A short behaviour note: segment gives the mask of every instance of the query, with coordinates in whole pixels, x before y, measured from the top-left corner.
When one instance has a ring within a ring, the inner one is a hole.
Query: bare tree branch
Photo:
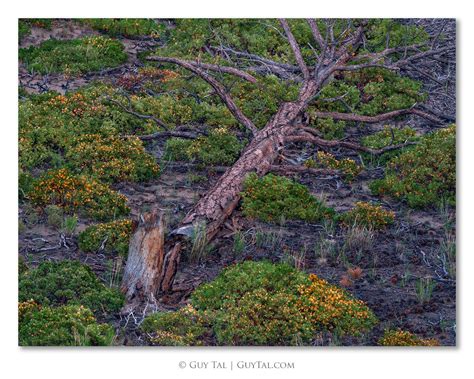
[[[360,115],[352,113],[326,112],[315,112],[315,117],[326,118],[333,118],[334,120],[349,121],[372,123],[382,122],[393,118],[399,116],[409,114],[413,114],[426,119],[434,123],[438,124],[442,124],[443,122],[440,118],[416,108],[410,108],[406,109],[402,109],[380,114],[375,116]]]
[[[235,103],[232,98],[228,93],[223,85],[200,68],[199,68],[197,64],[190,63],[187,61],[176,58],[153,56],[148,58],[148,60],[159,62],[171,63],[176,64],[194,73],[211,85],[217,94],[223,101],[229,110],[239,122],[255,135],[257,134],[258,130],[251,120],[245,116],[238,106]]]
[[[252,83],[256,83],[257,81],[255,77],[244,71],[238,69],[234,67],[225,66],[194,61],[189,61],[188,59],[187,63],[191,64],[203,69],[216,72],[229,74],[234,75],[248,81]],[[154,57],[150,57],[146,60],[155,61]]]
[[[309,79],[310,75],[308,68],[304,60],[298,43],[293,35],[289,26],[285,19],[279,19],[280,22],[287,36],[287,38],[291,47],[299,67],[302,72],[305,79]]]
[[[307,21],[310,27],[313,37],[318,44],[322,52],[327,47],[325,41],[320,32],[315,19],[307,19]]]

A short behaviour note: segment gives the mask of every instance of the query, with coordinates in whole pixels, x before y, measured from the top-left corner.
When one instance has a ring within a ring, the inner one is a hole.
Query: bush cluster
[[[397,330],[385,330],[383,337],[379,338],[378,344],[382,346],[440,346],[439,342],[435,339],[422,339],[415,335],[407,331]]]
[[[191,344],[202,343],[204,335],[212,335],[218,344],[225,345],[295,345],[308,344],[314,338],[316,333],[324,331],[339,334],[360,335],[371,328],[378,321],[365,304],[353,297],[343,290],[313,275],[309,276],[285,264],[273,264],[269,262],[256,262],[248,261],[225,269],[214,281],[197,287],[190,298],[192,307],[170,314],[149,316],[150,321],[144,321],[145,330],[159,337],[158,343],[169,338],[177,344],[187,344],[186,336],[191,336]]]
[[[57,170],[51,170],[47,172],[39,178],[35,180],[28,195],[31,202],[35,205],[42,207],[49,205],[56,205],[62,207],[67,213],[76,213],[80,211],[84,211],[86,215],[92,218],[100,220],[108,220],[120,217],[128,214],[130,210],[127,205],[127,198],[123,195],[116,192],[111,189],[106,185],[81,175],[73,175],[66,169],[61,169]]]
[[[78,74],[105,69],[118,66],[127,60],[127,55],[124,51],[124,47],[119,41],[100,36],[95,36],[71,40],[62,40],[50,39],[43,42],[37,46],[33,46],[19,50],[19,59],[24,62],[29,70],[44,74],[53,73]]]
[[[112,344],[115,334],[113,328],[107,324],[98,324],[91,310],[81,305],[71,305],[55,307],[42,306],[31,300],[25,302],[19,303],[19,345],[24,346],[108,346]]]
[[[456,193],[456,137],[455,124],[448,127],[423,137],[421,141],[416,147],[404,152],[399,156],[392,159],[388,164],[384,178],[371,183],[370,188],[375,194],[386,195],[405,200],[410,207],[419,208],[437,204],[444,199],[454,205]]]
[[[80,233],[78,239],[80,249],[85,252],[96,252],[103,248],[105,252],[113,253],[115,252],[125,257],[128,255],[129,242],[132,231],[132,221],[128,219],[124,219],[90,226]]]
[[[303,220],[312,222],[320,220],[326,217],[331,217],[335,212],[331,209],[326,207],[309,192],[308,188],[287,178],[270,174],[260,178],[253,173],[248,175],[244,183],[244,190],[242,193],[242,209],[245,216],[259,219],[264,221],[273,222],[278,222],[281,218],[288,219]]]
[[[124,299],[122,294],[117,290],[106,287],[97,277],[88,266],[84,265],[77,261],[64,260],[59,262],[43,262],[37,268],[28,270],[20,274],[19,279],[19,301],[22,302],[33,300],[37,303],[46,306],[77,305],[82,305],[90,309],[95,313],[107,313],[117,311],[122,307]]]
[[[25,170],[36,168],[44,169],[50,167],[58,168],[64,164],[64,156],[75,144],[81,135],[99,134],[104,138],[117,137],[124,134],[147,134],[157,130],[157,126],[127,113],[117,105],[107,101],[107,97],[117,97],[113,89],[105,85],[96,84],[84,88],[76,92],[63,95],[52,92],[30,96],[19,103],[19,157],[20,167]]]
[[[375,205],[364,202],[356,202],[354,208],[339,216],[342,222],[347,226],[360,225],[375,229],[382,229],[393,223],[395,218],[394,212],[386,210],[379,205]]]

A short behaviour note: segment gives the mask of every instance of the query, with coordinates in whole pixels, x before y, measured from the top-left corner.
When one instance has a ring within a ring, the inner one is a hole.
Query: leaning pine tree
[[[339,148],[376,155],[402,148],[408,144],[394,144],[381,149],[371,149],[349,139],[339,140],[325,139],[319,130],[308,125],[316,120],[342,121],[352,123],[379,123],[410,115],[423,118],[430,124],[440,126],[453,118],[430,110],[420,104],[424,99],[415,82],[402,75],[404,70],[415,69],[426,72],[427,62],[448,61],[454,52],[451,47],[443,45],[442,30],[434,37],[430,37],[420,28],[385,20],[283,20],[274,20],[187,20],[182,23],[194,23],[198,26],[188,38],[198,44],[197,60],[187,59],[190,52],[176,50],[168,56],[148,56],[149,61],[167,65],[175,65],[200,78],[208,84],[237,121],[247,130],[250,140],[238,159],[165,238],[162,215],[153,213],[144,215],[132,239],[122,286],[130,303],[152,298],[171,290],[184,240],[192,235],[199,228],[206,231],[206,240],[210,241],[237,206],[246,176],[252,172],[261,177],[272,170],[282,173],[318,171],[301,165],[278,165],[278,157],[284,154],[289,145],[311,144],[320,149]],[[257,127],[252,114],[245,114],[231,94],[230,86],[222,78],[234,77],[265,89],[260,78],[272,75],[283,81],[299,85],[296,99],[281,102],[277,110],[263,126]],[[156,138],[181,134],[177,130],[156,133],[143,139]],[[258,43],[245,39],[245,32],[250,34],[255,29],[262,31],[251,36],[262,40]],[[253,46],[259,46],[258,51],[249,51]]]

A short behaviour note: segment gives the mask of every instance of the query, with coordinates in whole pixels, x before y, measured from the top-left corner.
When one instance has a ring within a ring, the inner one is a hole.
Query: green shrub
[[[242,194],[243,201],[242,208],[245,216],[260,219],[264,221],[277,222],[282,218],[289,219],[298,219],[312,222],[320,220],[326,217],[330,217],[334,214],[333,210],[324,206],[323,204],[310,194],[308,188],[287,178],[269,174],[261,178],[252,172],[246,179],[244,183],[244,190]]]
[[[125,18],[121,19],[113,18],[96,18],[92,19],[82,19],[81,21],[95,29],[113,36],[125,36],[129,37],[142,36],[156,36],[164,30],[164,26],[158,24],[152,19]]]
[[[355,207],[340,216],[341,221],[347,226],[351,227],[355,225],[368,227],[371,229],[382,229],[393,223],[395,216],[394,212],[385,210],[379,205],[375,205],[364,202],[356,202]]]
[[[227,301],[235,302],[245,293],[254,291],[262,288],[271,293],[282,291],[295,286],[308,283],[305,274],[296,270],[291,266],[283,264],[273,264],[267,261],[259,262],[246,261],[240,264],[232,266],[223,270],[216,279],[209,283],[202,285],[195,290],[192,295],[192,304],[198,309],[204,309],[217,311],[224,307]]]
[[[72,143],[74,145],[68,150],[65,157],[69,165],[78,173],[85,174],[105,182],[134,181],[134,182],[145,181],[158,176],[159,168],[152,156],[146,152],[140,139],[136,137],[130,137],[126,139],[113,136],[104,137],[99,134],[87,134],[76,138]]]
[[[125,257],[128,255],[129,241],[132,231],[132,221],[127,219],[125,220],[118,220],[107,223],[89,226],[89,227],[79,234],[78,240],[80,249],[85,252],[97,252],[102,248],[108,253],[116,252]]]
[[[124,196],[112,190],[106,185],[83,176],[74,176],[66,169],[60,169],[58,170],[51,170],[47,172],[35,181],[28,195],[32,203],[38,206],[45,207],[49,205],[55,205],[62,208],[67,212],[71,212],[84,211],[87,216],[100,220],[108,220],[123,216],[128,214],[130,210],[126,204],[128,199]]]
[[[84,265],[77,261],[65,260],[57,263],[51,262],[43,262],[37,268],[29,270],[19,275],[19,302],[33,300],[38,303],[47,306],[72,305],[83,305],[89,308],[94,312],[110,312],[117,311],[123,306],[123,295],[116,290],[108,288],[101,282],[88,266]]]
[[[74,305],[55,307],[41,306],[32,301],[28,301],[19,304],[19,344],[22,346],[108,346],[112,344],[115,334],[113,328],[107,324],[98,324],[91,311],[81,305]]]
[[[196,161],[208,165],[214,165],[218,164],[227,165],[231,165],[238,157],[243,146],[236,137],[228,132],[226,128],[217,128],[212,130],[208,136],[203,136],[193,140],[187,140],[180,138],[172,138],[167,140],[166,147],[166,155],[169,159],[178,160]]]
[[[190,304],[174,312],[157,312],[147,317],[141,325],[141,329],[149,335],[150,343],[165,346],[194,346],[203,345],[203,340],[210,332],[207,318],[203,312],[197,312]]]
[[[379,149],[387,147],[387,146],[401,144],[409,142],[415,142],[419,140],[415,130],[409,127],[401,128],[395,128],[388,126],[384,126],[384,129],[361,139],[362,145],[374,149]],[[380,165],[385,163],[392,158],[399,155],[408,149],[412,148],[412,146],[408,146],[402,149],[387,152],[376,158],[376,163]],[[366,153],[362,153],[363,159],[369,161],[374,158]]]
[[[451,204],[455,204],[456,188],[456,139],[455,124],[423,137],[416,147],[404,152],[399,156],[392,159],[388,164],[384,178],[371,183],[370,187],[374,194],[393,196],[398,199],[404,199],[410,207],[419,208],[437,204],[444,198]]]
[[[62,40],[50,39],[43,42],[37,46],[33,46],[19,50],[19,59],[24,62],[29,70],[44,74],[53,73],[79,74],[118,66],[127,60],[127,55],[124,51],[124,47],[119,41],[99,36],[94,36],[71,40]]]
[[[322,132],[324,139],[328,140],[332,140],[339,139],[343,138],[346,126],[346,121],[335,121],[331,118],[317,118],[315,123],[312,125]]]

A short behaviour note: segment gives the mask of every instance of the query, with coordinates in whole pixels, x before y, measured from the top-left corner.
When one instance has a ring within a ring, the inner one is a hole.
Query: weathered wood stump
[[[130,241],[129,248],[129,252],[121,287],[122,291],[125,293],[127,304],[144,302],[149,300],[154,301],[159,293],[166,292],[170,290],[179,259],[179,252],[181,248],[181,244],[177,243],[165,255],[165,224],[163,212],[155,210],[141,215],[138,225]]]

